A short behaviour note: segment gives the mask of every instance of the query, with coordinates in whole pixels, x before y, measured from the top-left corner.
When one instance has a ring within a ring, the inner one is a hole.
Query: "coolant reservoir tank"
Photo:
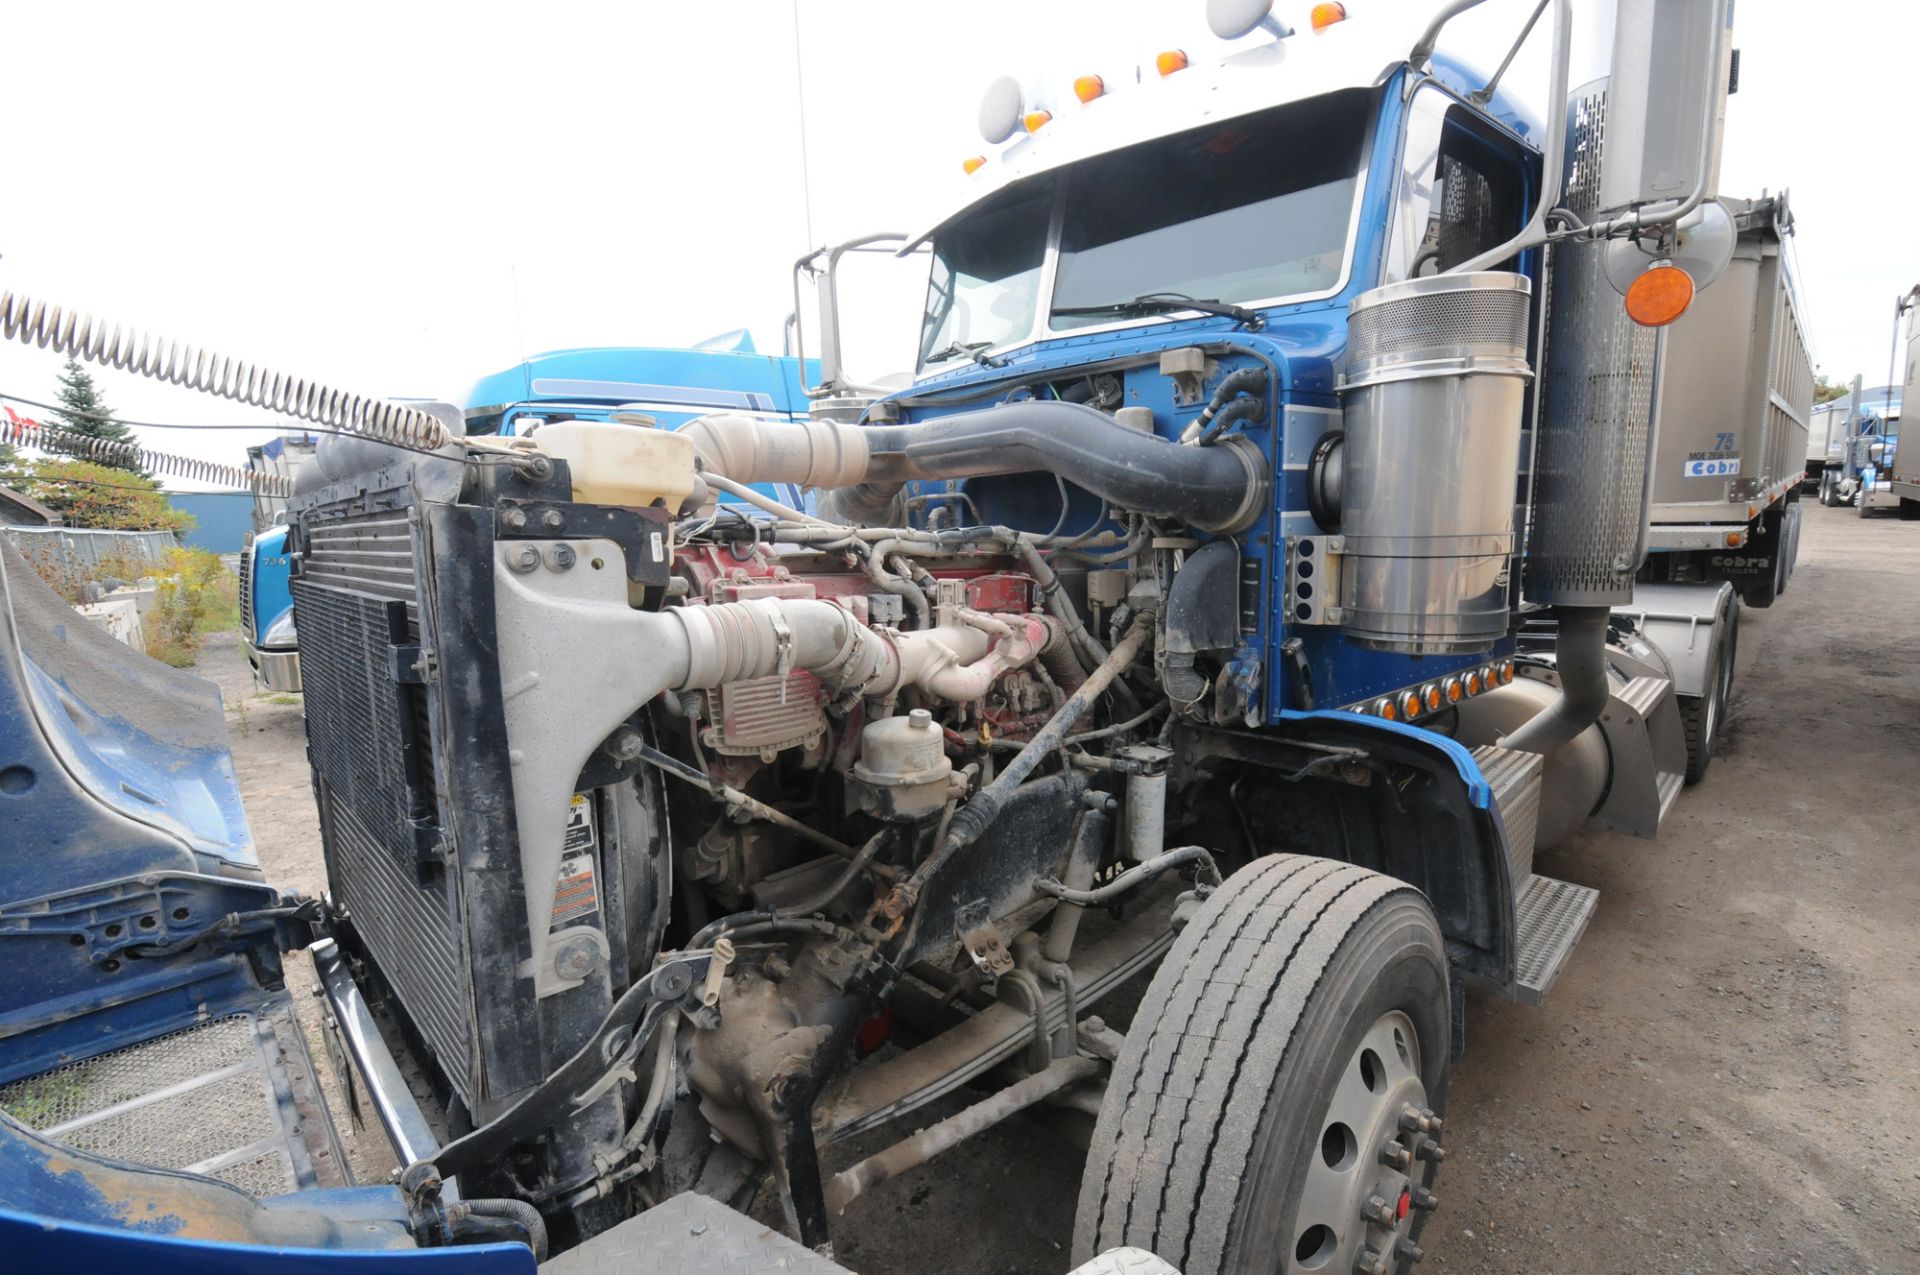
[[[945,804],[952,767],[946,755],[943,731],[926,710],[916,709],[905,715],[882,718],[866,725],[861,734],[861,757],[852,770],[853,789],[861,807],[884,818],[915,819],[937,813]]]
[[[670,511],[677,511],[696,487],[694,441],[671,431],[606,422],[567,421],[546,424],[533,436],[539,451],[568,463],[574,500],[586,503],[643,507],[659,503]]]
[[[1340,460],[1341,604],[1347,636],[1364,647],[1419,654],[1484,650],[1507,631],[1520,437],[1526,381],[1530,285],[1527,277],[1503,271],[1415,278],[1363,293],[1350,304],[1347,365],[1339,386],[1345,435]]]

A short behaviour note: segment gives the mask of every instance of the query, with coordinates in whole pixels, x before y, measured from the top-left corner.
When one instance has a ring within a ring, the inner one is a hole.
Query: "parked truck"
[[[1880,509],[1895,509],[1903,519],[1920,517],[1920,471],[1910,455],[1903,457],[1900,450],[1900,405],[1907,390],[1913,388],[1920,373],[1920,353],[1914,345],[1917,334],[1909,322],[1904,345],[1903,383],[1897,391],[1889,387],[1879,400],[1853,387],[1861,409],[1846,419],[1840,471],[1832,492],[1837,503],[1852,503],[1862,518]],[[1896,302],[1894,314],[1894,349],[1902,350],[1902,328],[1920,297],[1920,287],[1914,288]]]
[[[1548,119],[1530,118],[1496,82],[1434,52],[1457,2],[1427,17],[1319,4],[1296,25],[1263,2],[1209,5],[1224,57],[1170,48],[1153,63],[991,89],[966,205],[899,246],[931,250],[919,376],[904,390],[858,385],[842,370],[831,303],[807,418],[710,412],[673,431],[552,418],[529,436],[468,435],[458,407],[314,399],[331,427],[290,502],[308,737],[330,892],[304,900],[264,885],[214,739],[189,721],[196,691],[170,681],[76,736],[74,714],[106,713],[108,669],[14,605],[0,776],[35,796],[31,863],[11,833],[0,913],[0,1101],[0,1237],[33,1260],[250,1261],[268,1244],[286,1269],[411,1269],[421,1261],[577,1270],[775,1262],[831,1270],[833,1221],[868,1189],[1039,1103],[1085,1120],[1074,1259],[1147,1252],[1177,1270],[1404,1271],[1422,1256],[1469,984],[1537,1003],[1567,963],[1599,895],[1535,871],[1535,852],[1586,825],[1655,836],[1689,770],[1678,656],[1635,614],[1663,404],[1730,354],[1673,357],[1671,324],[1703,281],[1769,300],[1692,232],[1707,219],[1731,52],[1729,4],[1620,0],[1610,78],[1568,91],[1572,2],[1551,0]],[[342,1053],[404,1166],[393,1184],[323,1191],[340,1159],[312,1102],[279,959],[311,948]],[[89,1129],[254,1071],[262,1121],[191,1151],[196,1177],[107,1163]],[[89,332],[8,298],[5,333],[97,357]],[[1675,593],[1702,643],[1724,625],[1725,584]],[[790,1241],[726,1210],[768,1183]],[[1152,973],[1124,1030],[1097,1017],[1108,995]],[[151,741],[76,767],[62,760],[117,729]],[[799,263],[835,297],[835,250]],[[144,1078],[95,1099],[95,1068]],[[812,491],[808,509],[767,493],[778,483]]]
[[[301,689],[297,633],[289,584],[291,566],[287,550],[286,498],[278,493],[313,456],[318,438],[310,433],[287,433],[246,449],[248,472],[280,480],[254,488],[252,526],[243,544],[237,574],[243,651],[260,684],[271,692],[298,693]]]

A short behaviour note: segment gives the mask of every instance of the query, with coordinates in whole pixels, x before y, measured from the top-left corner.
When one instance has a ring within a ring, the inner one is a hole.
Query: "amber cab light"
[[[1176,49],[1161,52],[1157,55],[1155,64],[1159,75],[1163,77],[1169,76],[1188,67],[1190,61],[1184,51]]]
[[[1347,13],[1343,3],[1331,2],[1322,2],[1314,5],[1311,11],[1310,19],[1313,30],[1317,34],[1347,18]]]
[[[1690,305],[1695,291],[1694,281],[1686,271],[1669,263],[1655,263],[1634,280],[1626,293],[1625,306],[1630,318],[1641,326],[1660,327],[1671,323],[1682,315]]]
[[[1104,95],[1105,89],[1103,78],[1098,75],[1085,75],[1074,79],[1074,93],[1081,103],[1088,103]]]

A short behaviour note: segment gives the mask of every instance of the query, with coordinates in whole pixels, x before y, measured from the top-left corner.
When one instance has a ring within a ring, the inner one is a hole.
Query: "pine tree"
[[[63,430],[115,443],[137,446],[139,441],[130,427],[114,419],[90,373],[78,360],[70,356],[64,365],[57,397],[61,406],[53,411],[54,420],[50,423]],[[116,468],[146,476],[138,464],[130,460],[123,461],[102,456],[93,459]]]

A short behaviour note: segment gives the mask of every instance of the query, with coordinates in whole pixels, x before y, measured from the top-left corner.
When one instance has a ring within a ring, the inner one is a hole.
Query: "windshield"
[[[1114,314],[1060,312],[1123,305],[1138,297],[1174,295],[1223,302],[1255,302],[1332,289],[1340,280],[1354,204],[1369,106],[1366,90],[1347,90],[1157,139],[1077,164],[1068,177],[1050,327],[1064,329],[1112,321]]]
[[[1055,182],[1049,178],[1032,185],[1010,188],[943,232],[935,240],[919,363],[923,367],[1027,336],[1033,326]]]

